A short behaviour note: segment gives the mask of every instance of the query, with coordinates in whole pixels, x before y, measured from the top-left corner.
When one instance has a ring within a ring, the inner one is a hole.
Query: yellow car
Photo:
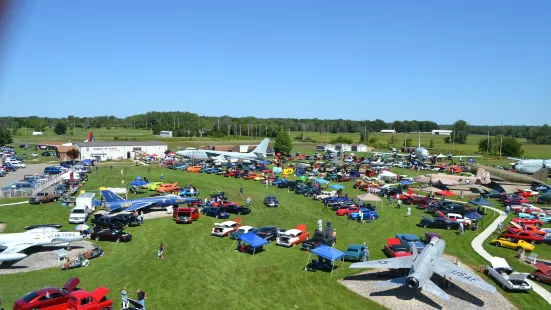
[[[153,182],[151,183],[150,183],[148,187],[150,191],[156,191],[158,187],[162,184],[164,183],[162,182]]]
[[[253,179],[259,181],[261,180],[265,180],[267,178],[263,176],[258,176]]]
[[[493,239],[490,243],[498,247],[503,247],[510,248],[515,250],[524,249],[524,251],[529,252],[533,251],[536,247],[530,243],[526,242],[527,241],[519,240],[511,241],[510,239],[504,238],[500,238],[498,239]]]

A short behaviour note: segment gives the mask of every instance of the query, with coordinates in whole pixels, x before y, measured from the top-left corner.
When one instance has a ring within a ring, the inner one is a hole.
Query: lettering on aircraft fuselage
[[[54,238],[65,237],[71,237],[75,236],[76,233],[72,232],[60,232],[58,233],[54,233],[48,234],[47,233],[46,238],[52,239]]]
[[[455,270],[451,272],[451,273],[460,277],[471,282],[474,282],[478,281],[478,278],[475,277],[459,270]]]

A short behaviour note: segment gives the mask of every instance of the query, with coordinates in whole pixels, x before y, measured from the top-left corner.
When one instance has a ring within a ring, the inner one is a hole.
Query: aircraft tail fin
[[[270,140],[269,138],[265,138],[263,141],[258,144],[252,152],[254,153],[261,154],[266,154],[267,150]]]
[[[532,177],[542,182],[546,182],[548,177],[549,171],[547,168],[542,168],[532,175]]]
[[[104,198],[106,202],[110,202],[125,201],[125,199],[124,199],[113,192],[109,190],[101,190],[101,194]]]
[[[445,300],[449,300],[450,296],[433,282],[429,279],[428,279],[422,287],[422,290],[428,292],[441,298]]]
[[[94,138],[93,137],[93,132],[89,132],[89,134],[87,140],[83,141],[86,142],[93,142]]]
[[[417,247],[415,242],[412,242],[411,250],[414,258],[416,258],[416,257],[418,253]]]
[[[482,168],[478,168],[477,170],[476,177],[479,182],[484,185],[492,183],[491,182],[490,173],[486,171],[486,170]]]
[[[378,281],[376,284],[377,287],[397,286],[400,285],[402,286],[406,284],[407,277],[398,277],[400,278],[396,278],[385,281]]]

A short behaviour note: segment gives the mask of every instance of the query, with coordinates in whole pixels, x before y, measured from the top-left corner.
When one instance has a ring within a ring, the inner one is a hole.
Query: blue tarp
[[[243,241],[255,248],[257,248],[264,245],[268,243],[269,242],[252,232],[249,232],[238,236],[238,239]]]
[[[466,218],[468,218],[476,220],[480,220],[484,217],[483,216],[477,213],[471,212],[472,213],[468,213],[463,216]]]
[[[320,178],[319,179],[315,179],[315,182],[322,184],[326,184],[330,182],[324,179]]]
[[[142,186],[148,184],[148,183],[142,180],[136,180],[129,183],[132,186]]]
[[[479,206],[493,206],[493,203],[492,203],[488,201],[482,197],[480,197],[474,200],[470,200],[469,203]]]
[[[322,245],[318,247],[311,251],[311,253],[319,256],[329,260],[334,261],[341,259],[344,255],[344,253],[334,248],[324,245]]]
[[[407,180],[401,180],[401,182],[400,180],[401,184],[406,185],[410,185],[413,183],[411,181]]]
[[[266,165],[271,163],[267,161],[266,161],[262,161],[258,162],[262,165]]]
[[[345,187],[339,184],[335,184],[330,187],[337,190],[341,189],[345,189]]]
[[[92,161],[89,159],[84,159],[82,162],[83,165],[88,166],[92,165]]]

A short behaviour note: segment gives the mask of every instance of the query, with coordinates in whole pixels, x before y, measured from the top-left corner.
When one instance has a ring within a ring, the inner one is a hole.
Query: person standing
[[[140,289],[138,289],[137,294],[138,298],[138,302],[142,305],[142,309],[144,310],[146,309],[145,304],[145,300],[147,297],[147,293]]]
[[[323,229],[323,222],[320,218],[317,223],[318,227],[318,231],[322,231]]]
[[[148,173],[150,173],[150,166],[148,166],[147,169]]]
[[[164,255],[163,257],[164,251],[164,247],[162,243],[161,242],[158,252],[158,257],[159,259],[163,259]]]
[[[123,287],[121,291],[122,307],[124,309],[128,308],[129,307],[128,296],[126,287]]]
[[[195,193],[193,186],[190,186],[190,189],[189,189],[191,197],[194,197],[194,193]]]
[[[361,208],[360,207],[358,214],[358,221],[359,223],[363,223],[363,212]]]
[[[502,222],[499,222],[497,226],[497,234],[500,235],[501,235],[503,226]]]
[[[367,246],[365,242],[364,243],[364,250],[363,261],[365,262],[369,260],[369,251]]]
[[[241,192],[239,192],[241,197],[243,196],[243,187],[240,187],[239,191]]]
[[[511,206],[507,205],[505,211],[507,218],[509,215],[510,211],[510,207]]]
[[[401,199],[397,199],[397,203],[399,209],[400,207],[401,209],[402,201]]]
[[[407,216],[410,217],[411,215],[411,207],[408,207],[407,212]]]
[[[249,209],[251,205],[251,198],[249,197],[247,197],[247,205]]]
[[[99,168],[96,164],[96,166],[95,169],[97,174],[99,172]]]
[[[161,182],[164,182],[164,176],[161,174],[160,178]]]
[[[392,206],[393,206],[393,199],[391,195],[387,196],[389,197],[389,205]]]
[[[462,235],[464,232],[464,227],[462,222],[459,222],[459,235]]]
[[[121,177],[123,177],[124,171],[125,170],[121,169],[120,174]]]

